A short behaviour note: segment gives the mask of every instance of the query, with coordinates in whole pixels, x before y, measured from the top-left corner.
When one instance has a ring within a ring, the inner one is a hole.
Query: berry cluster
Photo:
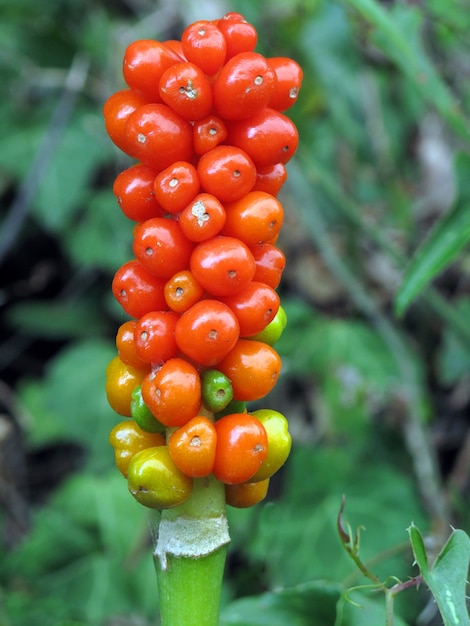
[[[115,426],[110,437],[119,470],[128,479],[129,489],[138,501],[149,507],[166,508],[181,504],[190,496],[194,479],[212,475],[226,486],[226,501],[233,506],[250,506],[265,497],[270,477],[284,464],[292,445],[285,417],[272,409],[247,412],[246,402],[260,399],[272,390],[280,374],[281,360],[273,346],[287,322],[277,292],[286,259],[276,243],[283,220],[283,208],[276,196],[287,177],[285,165],[297,149],[297,127],[282,113],[296,102],[303,72],[295,61],[283,57],[267,58],[254,51],[258,33],[239,13],[229,13],[219,20],[194,22],[183,31],[181,41],[140,40],[129,45],[124,55],[123,72],[127,87],[112,95],[103,106],[106,129],[114,144],[139,162],[117,175],[113,189],[123,213],[134,222],[133,257],[116,272],[112,286],[114,295],[130,319],[121,325],[116,337],[117,355],[107,367],[106,395],[112,408],[127,419]]]

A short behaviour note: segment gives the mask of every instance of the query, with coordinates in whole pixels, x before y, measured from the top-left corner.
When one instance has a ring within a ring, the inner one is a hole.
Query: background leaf
[[[342,589],[338,586],[322,582],[315,582],[272,593],[266,593],[254,598],[245,598],[229,604],[222,612],[221,619],[221,625],[254,626],[284,626],[288,623],[294,626],[317,626],[334,623],[336,614],[336,605]]]
[[[426,53],[422,44],[423,14],[418,10],[409,6],[405,7],[397,3],[388,10],[378,3],[371,0],[346,0],[347,4],[353,7],[363,15],[374,28],[373,33],[376,43],[386,51],[389,57],[393,59],[423,97],[436,107],[446,120],[463,139],[470,142],[470,130],[468,122],[453,94],[441,77]]]
[[[432,279],[452,263],[470,241],[470,193],[468,193],[468,182],[470,175],[470,155],[460,154],[456,162],[455,168],[461,194],[452,210],[438,221],[427,239],[415,253],[413,259],[404,275],[403,281],[397,294],[395,307],[398,315],[402,315],[411,302],[419,296]]]
[[[94,307],[82,299],[68,299],[63,301],[57,301],[53,304],[49,301],[26,303],[19,304],[11,308],[8,313],[7,318],[13,327],[27,335],[42,337],[63,338],[101,336],[106,326],[98,306]]]
[[[158,608],[155,586],[147,584],[154,576],[146,514],[128,494],[123,477],[113,472],[99,476],[82,475],[65,483],[46,508],[35,514],[31,533],[16,551],[3,557],[0,566],[0,578],[8,590],[5,609],[15,626],[34,624],[49,626],[66,623],[66,617],[92,624],[102,623],[105,616],[131,616],[137,608],[142,615],[153,616]]]
[[[353,527],[364,526],[366,530],[362,533],[361,558],[366,561],[379,551],[402,544],[406,539],[405,530],[410,519],[422,519],[422,513],[417,505],[414,490],[404,473],[398,472],[379,459],[383,451],[376,450],[376,461],[369,454],[355,456],[345,449],[323,447],[315,450],[297,446],[284,471],[285,485],[289,487],[284,494],[281,502],[273,502],[263,508],[256,526],[257,532],[253,535],[254,520],[244,539],[246,553],[249,558],[262,560],[266,567],[271,587],[293,586],[307,580],[321,579],[331,581],[342,580],[354,571],[354,565],[343,549],[337,535],[336,522],[343,494],[346,498],[345,518]],[[399,556],[378,564],[373,572],[379,577],[393,571],[396,576],[407,576],[406,558]],[[383,511],[387,511],[387,525],[382,524]]]
[[[470,371],[470,348],[466,343],[462,341],[459,335],[454,332],[452,328],[447,327],[443,333],[442,343],[438,351],[436,366],[437,372],[444,384],[449,385],[455,384],[466,377]],[[470,297],[463,296],[455,302],[456,309],[463,319],[470,319]]]
[[[97,110],[75,114],[64,130],[57,147],[51,157],[51,162],[45,176],[40,182],[32,204],[32,209],[35,216],[48,230],[59,233],[72,226],[80,206],[88,194],[88,187],[97,168],[113,153],[107,139]],[[20,135],[14,128],[9,128],[3,140],[4,149],[0,156],[0,167],[14,176],[21,177],[25,175],[32,163],[32,159],[38,152],[45,141],[43,124],[39,123],[34,124],[28,123]],[[49,158],[50,154],[43,154],[41,158]]]
[[[117,201],[112,191],[102,191],[87,200],[85,209],[80,216],[75,228],[67,231],[64,235],[64,244],[73,261],[79,266],[87,268],[98,268],[112,272],[118,267],[133,257],[131,229],[133,224],[122,212],[117,210]]]
[[[419,3],[366,0],[226,0],[224,10],[242,12],[259,30],[258,50],[267,56],[290,56],[302,65],[305,77],[298,103],[287,112],[299,128],[300,149],[288,166],[289,177],[279,195],[286,215],[279,243],[288,261],[279,291],[290,322],[277,347],[283,359],[282,377],[272,394],[249,408],[274,407],[288,416],[294,449],[285,467],[271,481],[267,502],[247,510],[230,510],[231,543],[224,592],[224,618],[235,623],[334,624],[339,611],[346,626],[384,625],[384,597],[366,589],[350,595],[359,606],[345,602],[344,592],[367,583],[346,554],[337,536],[336,519],[343,494],[346,498],[345,519],[354,529],[361,526],[361,556],[381,578],[396,575],[405,581],[416,572],[406,531],[412,519],[426,532],[451,525],[469,529],[467,449],[470,412],[468,330],[469,253],[465,247],[424,285],[423,296],[398,319],[394,313],[395,295],[413,252],[444,215],[463,218],[470,194],[468,157],[460,156],[469,146],[470,57],[468,0],[431,0]],[[127,44],[138,38],[174,39],[191,19],[220,18],[221,2],[207,1],[0,0],[0,71],[4,96],[0,103],[0,233],[0,499],[0,625],[5,626],[154,626],[158,609],[146,515],[128,494],[126,483],[115,469],[107,435],[119,418],[108,407],[104,392],[105,366],[115,354],[114,336],[124,316],[109,287],[115,270],[131,253],[132,224],[122,216],[111,190],[114,179],[129,163],[106,137],[102,116],[103,101],[123,85],[122,56]],[[430,594],[425,584],[418,590],[406,590],[395,599],[395,623],[415,626]],[[83,81],[64,111],[64,93],[77,59]],[[17,502],[26,511],[25,526],[17,529]],[[41,176],[31,177],[31,166],[39,160]]]
[[[386,617],[384,602],[376,598],[375,595],[372,597],[373,592],[356,592],[349,593],[346,601],[341,601],[341,618],[337,623],[338,626],[376,626],[386,624]],[[395,612],[393,619],[393,626],[407,626],[407,622]]]
[[[105,394],[105,369],[110,360],[117,354],[112,344],[99,340],[86,340],[69,346],[56,358],[42,380],[25,382],[20,393],[21,402],[35,421],[30,425],[31,443],[37,446],[50,441],[72,440],[81,444],[85,449],[88,468],[96,471],[111,467],[113,461],[113,451],[107,442],[110,429],[117,423],[118,419],[108,405]],[[74,385],[64,385],[63,380],[73,380]]]

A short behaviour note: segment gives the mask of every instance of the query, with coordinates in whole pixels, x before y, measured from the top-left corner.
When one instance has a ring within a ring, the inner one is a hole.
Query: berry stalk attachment
[[[250,411],[246,403],[260,400],[274,388],[280,374],[281,360],[274,347],[287,322],[277,292],[286,260],[276,243],[285,215],[277,196],[287,177],[286,164],[297,150],[298,132],[284,112],[296,102],[303,75],[296,61],[283,57],[267,58],[256,52],[257,32],[239,13],[229,13],[216,21],[197,21],[186,28],[179,41],[140,40],[129,45],[124,54],[123,73],[127,87],[110,96],[104,106],[105,125],[112,142],[138,162],[117,175],[113,189],[122,212],[133,222],[133,257],[117,270],[112,283],[113,293],[127,315],[116,335],[117,355],[107,367],[106,392],[110,406],[124,419],[112,429],[110,439],[119,471],[127,479],[129,492],[141,505],[161,511],[154,554],[159,588],[162,623],[168,626],[215,626],[218,622],[220,595],[226,550],[229,539],[225,505],[245,508],[265,499],[271,476],[281,468],[290,453],[291,441],[286,417],[270,409]]]

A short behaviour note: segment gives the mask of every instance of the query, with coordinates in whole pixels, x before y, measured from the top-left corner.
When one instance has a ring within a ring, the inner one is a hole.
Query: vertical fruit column
[[[250,411],[248,403],[260,400],[272,390],[280,376],[281,360],[274,347],[287,322],[277,291],[286,259],[276,244],[285,213],[277,196],[287,177],[285,165],[297,150],[298,134],[294,123],[283,113],[296,102],[303,75],[298,63],[286,57],[267,58],[256,52],[257,32],[239,13],[228,13],[219,20],[194,22],[184,30],[180,41],[137,40],[124,53],[123,74],[127,87],[110,96],[104,106],[105,125],[112,142],[137,162],[117,176],[113,189],[121,209],[133,224],[133,255],[116,273],[111,287],[126,316],[116,335],[117,355],[107,367],[106,392],[110,406],[124,419],[112,429],[110,439],[119,471],[126,478],[131,495],[144,506],[161,511],[154,554],[158,578],[162,623],[170,626],[217,625],[226,546],[229,540],[225,506],[250,507],[266,497],[270,478],[285,462],[292,446],[286,417],[271,409]]]

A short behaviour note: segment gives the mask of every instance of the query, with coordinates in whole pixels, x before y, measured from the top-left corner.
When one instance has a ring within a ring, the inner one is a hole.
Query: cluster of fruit
[[[285,416],[267,409],[247,413],[246,402],[260,399],[272,390],[280,374],[281,359],[273,347],[286,323],[277,290],[286,261],[276,242],[283,220],[283,208],[276,196],[287,177],[285,165],[297,149],[298,137],[295,125],[283,112],[295,103],[303,75],[298,63],[285,57],[267,58],[254,51],[258,33],[239,13],[230,13],[215,21],[197,21],[186,28],[180,41],[139,40],[127,46],[122,70],[127,87],[113,94],[104,105],[105,126],[114,144],[139,162],[117,175],[113,189],[122,211],[134,224],[133,257],[114,274],[113,294],[129,317],[117,331],[117,355],[107,367],[106,390],[110,406],[126,419],[114,427],[110,437],[119,470],[128,480],[130,492],[145,506],[164,509],[183,503],[191,494],[194,479],[212,475],[226,485],[227,504],[243,507],[258,503],[266,494],[270,477],[284,464],[292,446]]]

